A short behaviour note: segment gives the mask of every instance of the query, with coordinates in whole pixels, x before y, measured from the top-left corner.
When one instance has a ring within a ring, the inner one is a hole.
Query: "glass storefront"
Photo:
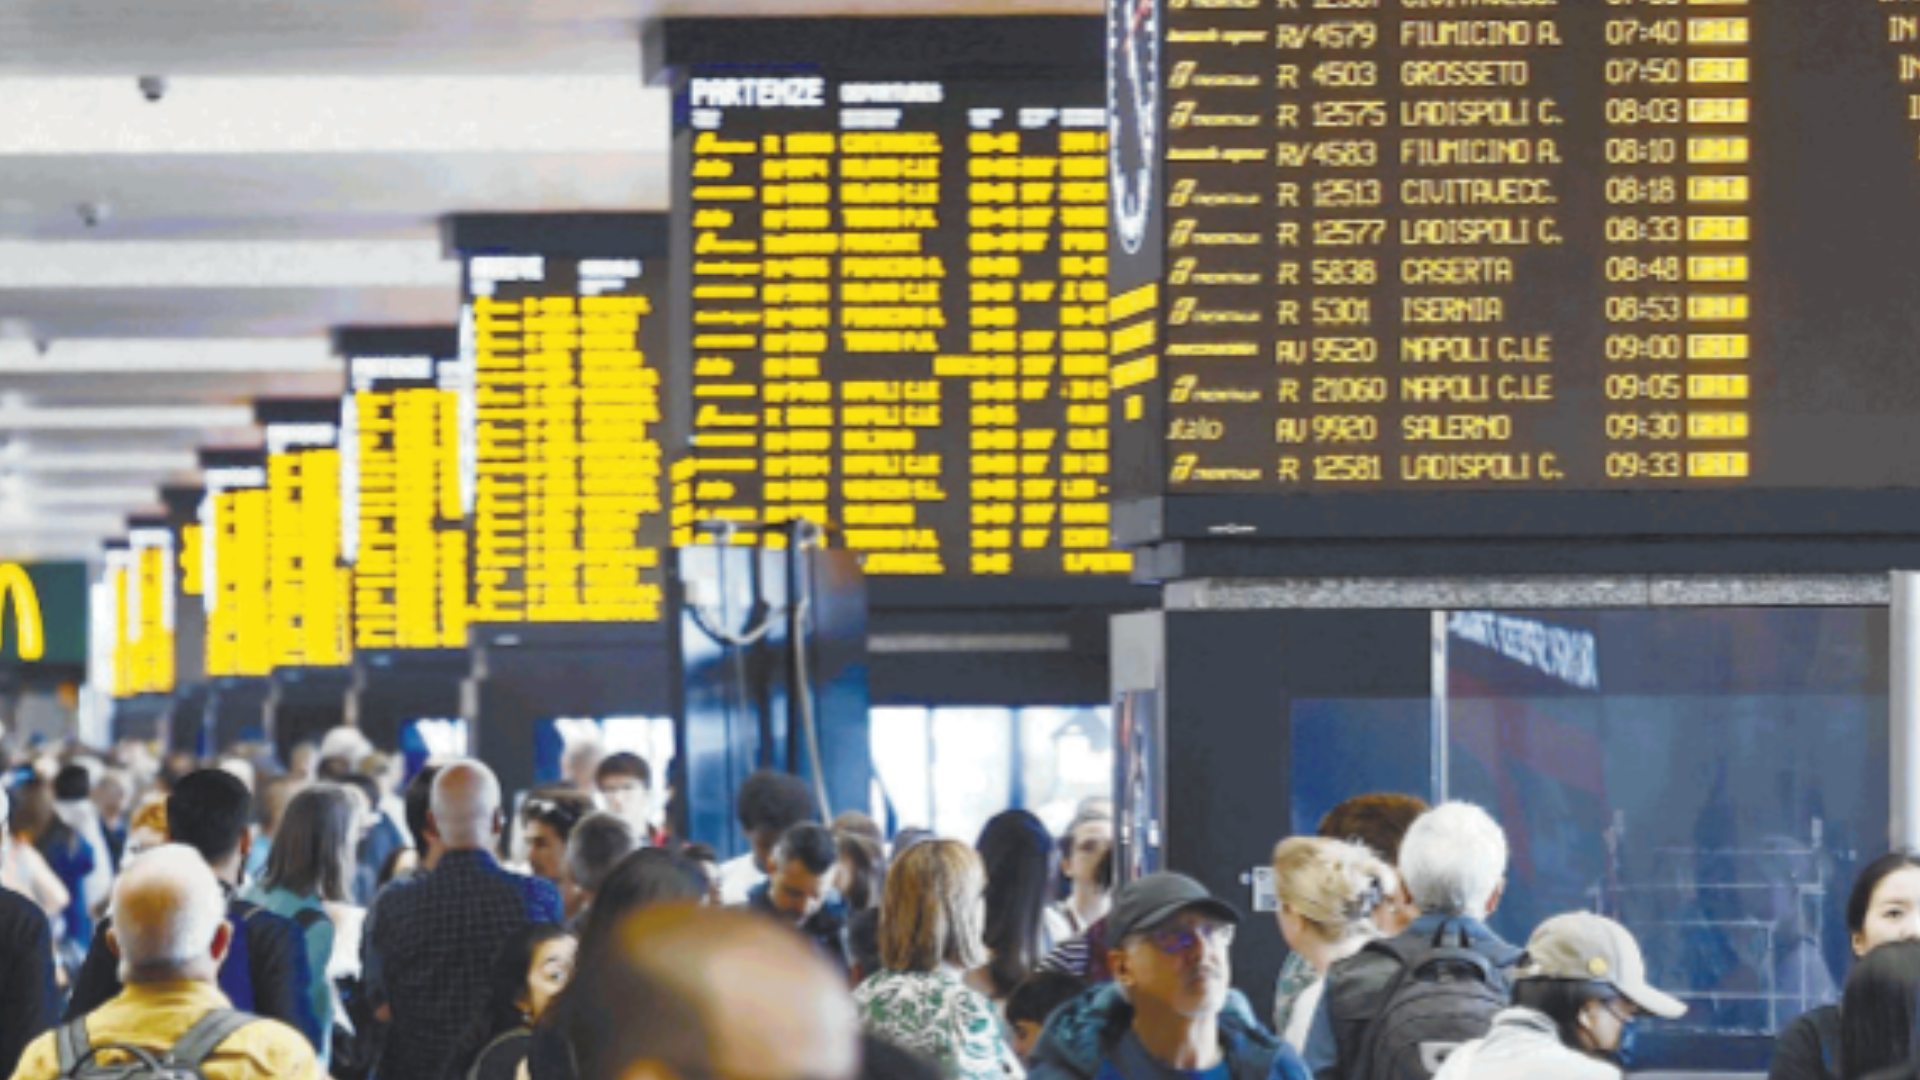
[[[884,826],[930,828],[938,835],[972,841],[990,817],[1007,808],[1024,808],[1036,814],[1056,834],[1064,828],[1083,799],[1110,796],[1114,761],[1109,707],[1078,708],[882,707],[871,710],[871,749],[876,778],[874,813]]]
[[[1855,873],[1888,847],[1888,623],[1885,608],[1451,612],[1434,616],[1435,694],[1428,700],[1301,701],[1293,706],[1293,830],[1310,833],[1325,810],[1346,797],[1385,789],[1485,806],[1503,825],[1511,847],[1508,886],[1492,926],[1517,943],[1546,917],[1570,910],[1599,911],[1623,922],[1643,944],[1653,980],[1688,1001],[1691,1012],[1679,1022],[1647,1024],[1641,1042],[1643,1067],[1747,1069],[1764,1066],[1775,1032],[1807,1009],[1836,1000],[1851,961],[1843,907]]]

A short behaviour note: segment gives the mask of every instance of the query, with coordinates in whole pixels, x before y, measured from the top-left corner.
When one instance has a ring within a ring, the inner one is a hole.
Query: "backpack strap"
[[[480,1070],[488,1055],[499,1046],[511,1039],[529,1035],[529,1030],[525,1028],[513,1028],[491,1039],[475,1057],[466,1074],[466,1080],[480,1080]]]
[[[301,908],[293,914],[292,919],[303,932],[311,930],[315,926],[322,923],[331,923],[331,919],[322,908]]]
[[[75,1069],[92,1051],[83,1016],[63,1024],[56,1029],[55,1038],[59,1075],[64,1076],[70,1075]]]
[[[176,1041],[168,1055],[176,1064],[196,1069],[223,1043],[241,1029],[255,1022],[258,1018],[250,1014],[228,1009],[215,1009],[206,1014]]]

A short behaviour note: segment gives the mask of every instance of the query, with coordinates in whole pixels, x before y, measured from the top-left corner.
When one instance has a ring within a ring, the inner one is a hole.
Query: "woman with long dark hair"
[[[1920,854],[1895,850],[1869,863],[1857,876],[1847,899],[1846,916],[1853,956],[1862,959],[1882,945],[1899,941],[1920,940]],[[1835,1080],[1839,1075],[1841,1031],[1840,1006],[1829,1005],[1810,1010],[1790,1023],[1777,1037],[1768,1080]]]
[[[617,927],[631,914],[653,905],[665,903],[701,903],[707,896],[707,883],[703,872],[688,859],[662,848],[643,848],[623,857],[601,885],[589,910],[579,940],[579,954],[587,956],[615,947]],[[527,1061],[531,1080],[573,1080],[578,1074],[570,1041],[579,1025],[577,1013],[585,1009],[606,1008],[607,1002],[577,1001],[576,994],[563,990],[533,1031],[531,1049]]]
[[[327,975],[334,950],[336,934],[336,911],[344,916],[351,903],[357,837],[355,800],[344,787],[332,784],[317,784],[300,791],[288,804],[278,828],[263,877],[243,891],[242,898],[295,922],[302,928],[311,971],[309,986],[303,988],[323,1035],[319,1053],[322,1064],[329,1062],[336,1007],[335,994]]]
[[[1904,1064],[1914,1046],[1916,1008],[1920,1006],[1920,941],[1895,941],[1874,949],[1856,965],[1847,980],[1840,1007],[1841,1027],[1839,1070],[1840,1080],[1857,1080]]]
[[[1000,1003],[1029,975],[1056,944],[1047,939],[1045,918],[1056,868],[1057,845],[1039,818],[1024,810],[1010,810],[995,816],[985,826],[976,845],[987,875],[984,941],[990,957],[987,964],[968,974],[968,985]]]
[[[532,924],[504,941],[490,969],[487,1003],[460,1037],[444,1080],[513,1080],[529,1054],[533,1027],[572,977],[577,942],[564,929],[552,924]]]

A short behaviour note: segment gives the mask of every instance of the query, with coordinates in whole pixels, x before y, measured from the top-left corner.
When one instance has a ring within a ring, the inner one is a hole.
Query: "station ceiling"
[[[254,397],[338,394],[342,379],[326,335],[334,325],[449,323],[457,306],[458,269],[442,257],[438,221],[449,212],[663,211],[669,204],[669,99],[641,78],[640,27],[656,18],[1099,14],[1101,0],[550,0],[530,4],[452,0],[336,0],[300,6],[253,0],[0,0],[0,248],[0,558],[92,558],[132,513],[159,511],[158,487],[195,479],[194,448],[259,444],[246,409]],[[166,80],[165,97],[150,103],[137,84],[142,75]]]

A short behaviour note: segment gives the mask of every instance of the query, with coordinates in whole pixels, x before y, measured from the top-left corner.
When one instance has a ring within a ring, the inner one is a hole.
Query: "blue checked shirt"
[[[531,923],[561,923],[564,909],[552,883],[506,871],[484,850],[447,851],[433,871],[406,888],[385,890],[377,899],[372,920],[373,950],[378,953],[393,1022],[375,1075],[385,1080],[432,1080],[441,1076],[463,1029],[483,1006],[492,962],[505,939]]]

